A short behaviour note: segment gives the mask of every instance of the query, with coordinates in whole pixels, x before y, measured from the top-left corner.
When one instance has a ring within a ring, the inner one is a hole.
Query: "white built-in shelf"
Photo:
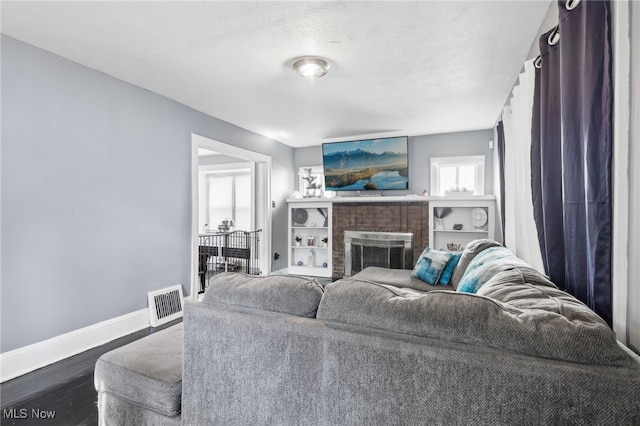
[[[331,277],[332,273],[331,261],[332,257],[332,204],[323,198],[307,198],[305,199],[294,199],[288,200],[288,237],[289,241],[288,258],[288,273],[292,274],[322,277]],[[293,214],[296,209],[305,210],[305,222],[294,223]],[[295,236],[300,236],[303,244],[295,245]],[[313,238],[316,244],[312,245],[306,244],[308,238]],[[328,239],[328,243],[325,247],[322,242],[323,237]],[[310,264],[309,255],[313,260],[313,264]]]
[[[328,250],[328,247],[320,246],[291,246],[291,248],[296,249],[310,249],[317,250],[315,249],[324,250]]]
[[[302,275],[312,276],[319,277],[331,277],[331,268],[327,267],[321,267],[313,266],[315,267],[310,267],[306,265],[289,265],[289,274]]]
[[[439,232],[446,233],[481,233],[486,234],[490,231],[483,229],[474,229],[464,230],[466,229],[461,230],[445,229],[443,230],[437,229],[432,230],[437,233]]]
[[[484,196],[460,197],[427,197],[429,200],[429,216],[430,220],[429,229],[429,247],[436,249],[442,249],[447,250],[448,244],[458,244],[464,247],[469,242],[475,239],[482,238],[495,239],[495,228],[496,224],[495,205],[495,196],[491,195]],[[472,224],[471,217],[471,211],[476,208],[481,208],[485,210],[487,214],[487,221],[481,228],[477,228]],[[434,210],[447,207],[452,209],[451,213],[443,219],[445,229],[436,229],[436,220]],[[462,230],[457,230],[451,229],[456,224],[462,225]]]
[[[292,229],[297,229],[314,230],[324,230],[328,229],[327,227],[311,226],[303,226],[296,225],[292,226]]]

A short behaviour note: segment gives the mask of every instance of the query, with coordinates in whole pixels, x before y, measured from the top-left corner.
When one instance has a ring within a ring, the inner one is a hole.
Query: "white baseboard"
[[[149,313],[147,308],[134,312],[54,337],[49,339],[0,354],[0,367],[1,383],[43,367],[104,344],[116,339],[149,327]]]

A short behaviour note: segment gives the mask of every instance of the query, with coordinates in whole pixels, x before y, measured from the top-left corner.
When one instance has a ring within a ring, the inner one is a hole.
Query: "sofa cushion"
[[[530,285],[538,287],[548,287],[557,290],[557,286],[554,284],[544,275],[530,267],[517,267],[506,271],[498,272],[477,291],[476,294],[492,298],[507,303],[515,302],[521,297],[520,288],[516,285],[526,285],[528,289]],[[559,290],[561,294],[565,293]]]
[[[561,311],[541,310],[533,301],[529,306],[525,303],[517,307],[487,297],[466,293],[438,290],[425,293],[379,284],[344,278],[328,285],[319,307],[317,318],[322,320],[440,340],[490,347],[538,357],[588,364],[615,365],[627,365],[628,359],[617,345],[611,331],[595,314],[589,315],[583,312],[581,316],[565,316]]]
[[[183,325],[180,323],[113,350],[101,356],[96,363],[94,372],[95,388],[100,392],[106,392],[115,396],[166,416],[178,416],[181,410]]]
[[[461,292],[476,293],[478,289],[493,277],[496,273],[519,267],[522,268],[531,268],[528,264],[519,258],[508,249],[501,246],[490,247],[475,255],[467,267],[464,274],[458,283],[457,290]]]
[[[452,253],[448,252],[435,250],[428,247],[426,247],[421,254],[416,263],[412,273],[412,276],[420,279],[428,284],[433,286],[437,284],[439,279],[449,260],[451,259]]]
[[[412,276],[413,270],[395,269],[391,269],[379,267],[368,267],[352,276],[351,279],[365,281],[371,281],[377,283],[390,285],[403,288],[410,288],[422,291],[427,291],[447,289],[452,290],[454,289],[450,286],[433,286],[426,283],[420,279]]]
[[[457,289],[458,283],[465,272],[468,265],[473,259],[474,257],[485,249],[491,247],[500,246],[500,244],[495,241],[487,239],[478,239],[468,243],[464,250],[460,259],[454,270],[450,283],[454,289]]]
[[[316,279],[300,276],[284,275],[257,276],[238,273],[223,273],[213,277],[203,296],[202,303],[209,303],[215,302],[225,304],[259,309],[293,315],[315,318],[319,303],[323,293],[323,288]]]
[[[574,354],[582,354],[586,357],[589,353],[602,360],[614,360],[623,358],[613,330],[592,310],[573,296],[559,289],[542,274],[530,268],[516,268],[511,270],[497,273],[494,277],[481,287],[477,294],[497,300],[514,308],[522,310],[521,319],[547,333],[545,344],[556,346],[556,351],[565,353],[559,357],[570,357]]]

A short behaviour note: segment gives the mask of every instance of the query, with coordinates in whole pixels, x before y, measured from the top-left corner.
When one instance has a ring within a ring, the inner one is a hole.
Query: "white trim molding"
[[[473,196],[485,195],[485,155],[473,155],[471,156],[437,157],[430,157],[431,182],[430,189],[432,196],[444,196],[447,188],[441,188],[440,175],[440,167],[445,166],[449,166],[456,167],[456,171],[461,166],[474,166],[474,187]],[[459,180],[456,177],[456,182]]]
[[[629,1],[611,2],[612,8],[613,82],[613,138],[612,173],[612,263],[611,267],[612,297],[612,327],[618,340],[627,346],[629,329],[628,325],[629,289],[631,283],[629,273],[629,245],[633,243],[634,236],[630,234],[630,203],[630,190],[633,186],[633,182],[629,180],[630,134],[630,51],[629,37],[630,33],[629,18]]]
[[[257,184],[255,190],[255,229],[261,229],[259,257],[260,261],[259,267],[263,275],[269,274],[271,269],[272,215],[271,180],[272,160],[271,156],[248,150],[192,133],[191,187],[192,219],[191,231],[192,237],[191,260],[191,283],[190,294],[186,300],[197,300],[199,288],[198,264],[197,259],[198,254],[199,216],[199,179],[198,148],[202,148],[241,160],[254,163]]]
[[[140,330],[149,327],[149,312],[146,308],[73,331],[39,342],[0,354],[0,367],[1,383],[38,369],[78,354]]]

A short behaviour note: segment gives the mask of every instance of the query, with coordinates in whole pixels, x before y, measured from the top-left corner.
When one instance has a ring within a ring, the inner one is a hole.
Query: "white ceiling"
[[[295,147],[318,145],[323,142],[373,136],[430,134],[492,128],[496,121],[532,45],[550,2],[546,0],[528,1],[475,1],[301,2],[242,1],[174,2],[120,2],[98,1],[74,2],[2,2],[2,33],[175,100],[210,115]],[[290,67],[293,58],[311,54],[327,58],[331,65],[330,73],[313,83],[297,75]]]

